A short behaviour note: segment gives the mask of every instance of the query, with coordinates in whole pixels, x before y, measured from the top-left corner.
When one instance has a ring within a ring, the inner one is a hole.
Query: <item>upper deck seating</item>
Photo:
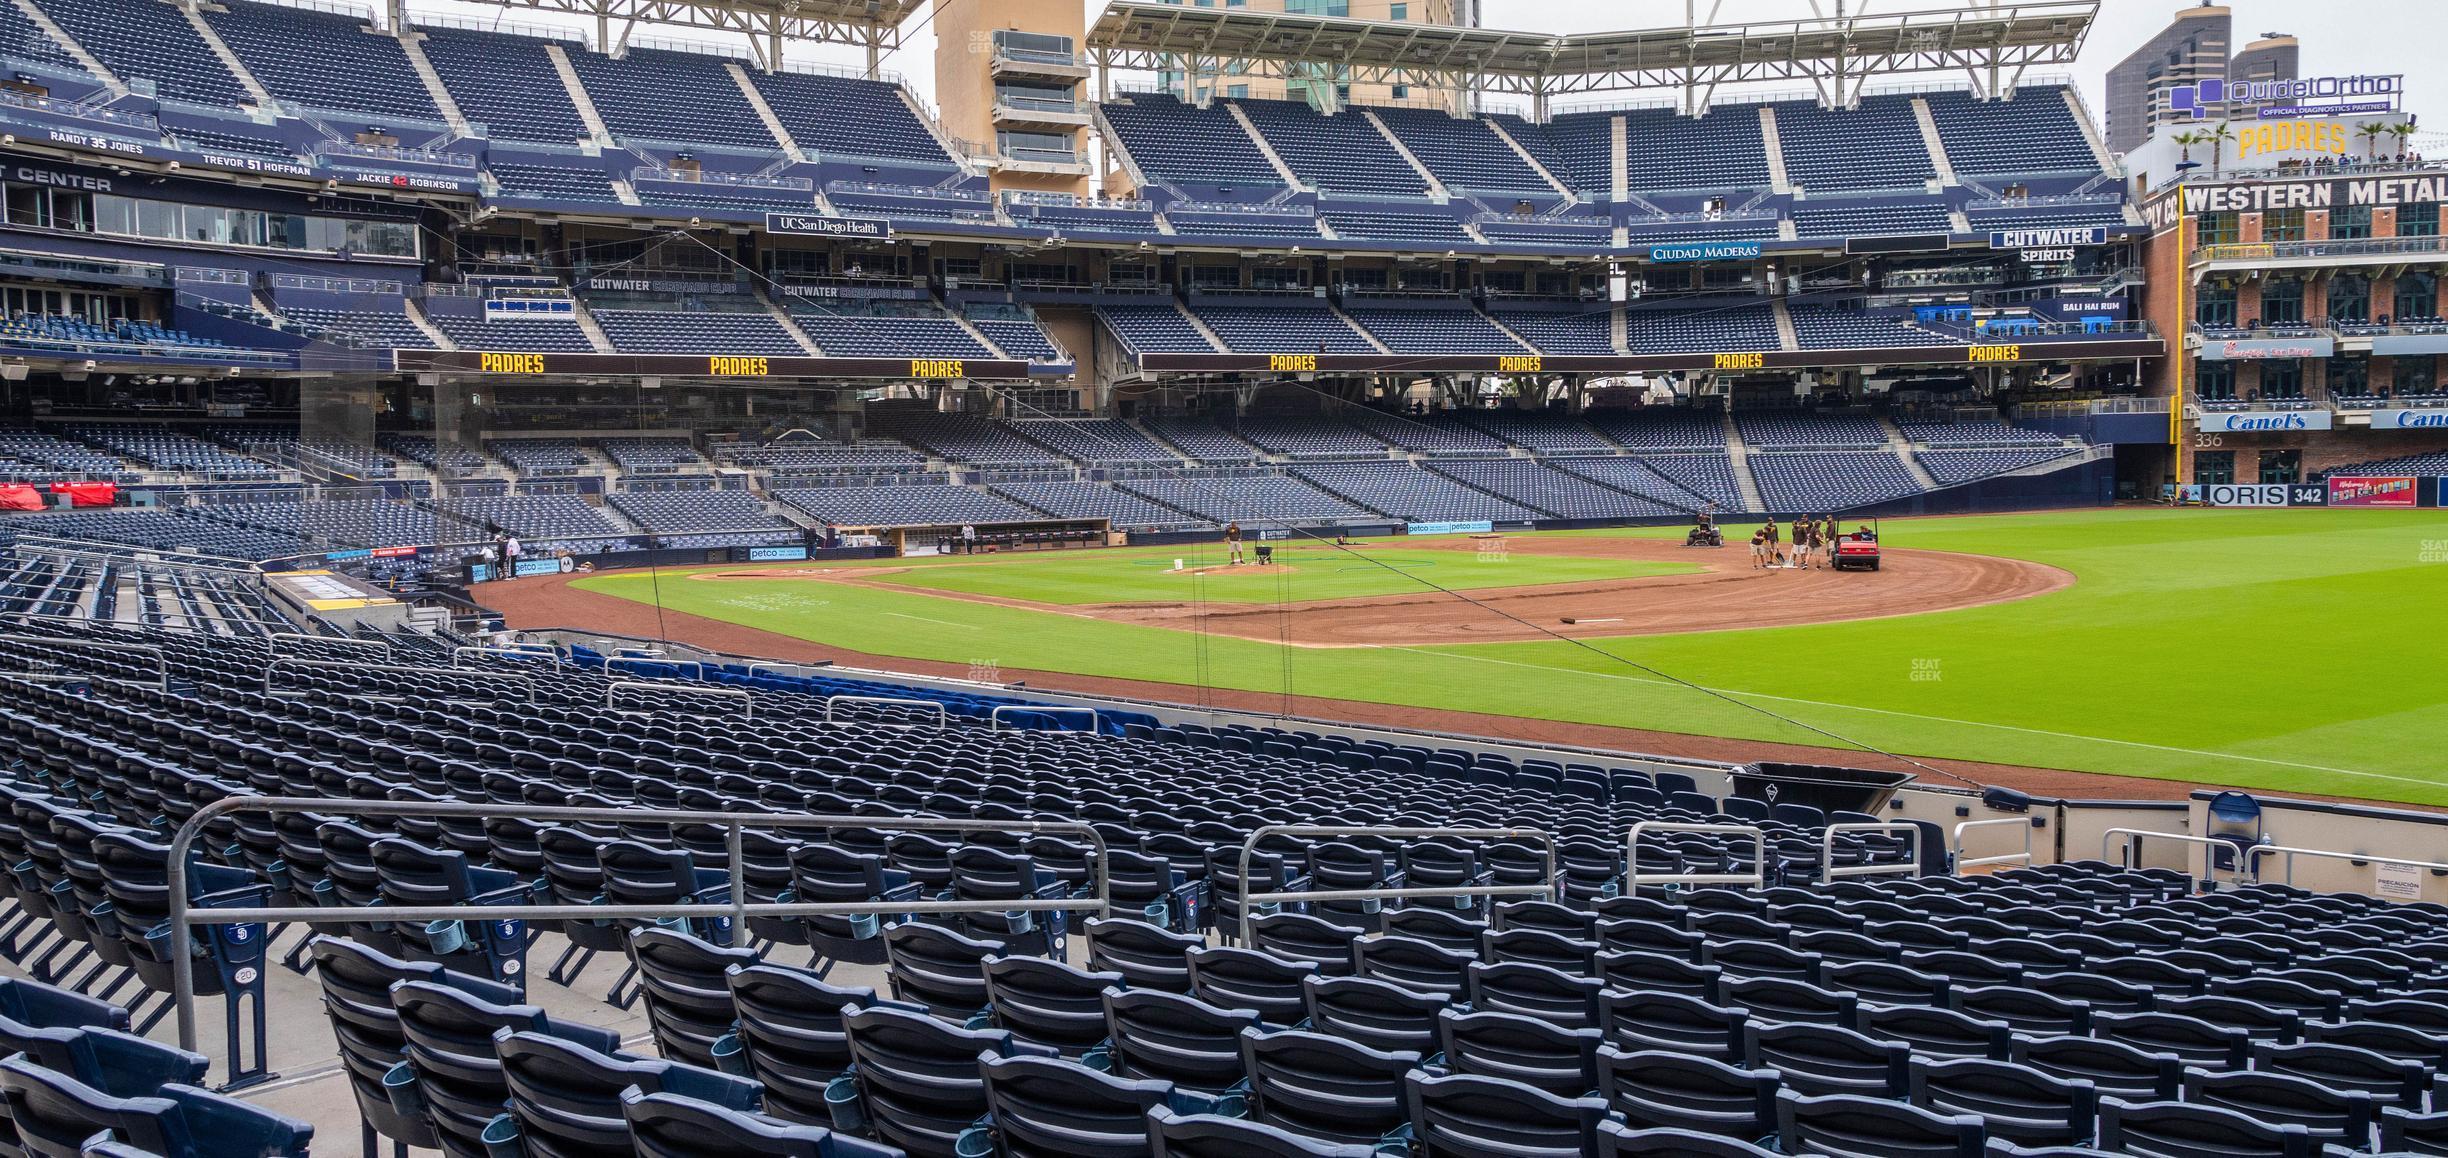
[[[1864,97],[1857,108],[1830,110],[1811,102],[1784,102],[1773,105],[1788,180],[1809,190],[1921,188],[1937,175],[1908,97]]]
[[[227,0],[218,11],[205,10],[205,20],[242,63],[274,96],[314,109],[438,123],[443,119],[397,38],[373,29],[357,16],[274,5],[251,0]]]
[[[514,35],[443,27],[426,27],[420,48],[468,120],[485,125],[491,139],[563,143],[585,139],[589,134],[546,50],[551,41]],[[582,45],[561,41],[565,48],[583,51]]]
[[[121,76],[153,79],[161,96],[200,104],[235,107],[248,100],[246,91],[175,7],[163,4],[132,4],[116,0],[40,0],[39,8],[106,67]]]
[[[1424,196],[1429,183],[1360,111],[1349,109],[1331,116],[1319,114],[1302,100],[1233,100],[1297,177],[1310,186],[1337,195],[1380,195]]]
[[[2064,85],[2019,86],[2008,100],[1977,101],[1965,90],[1922,93],[1953,169],[1961,175],[2036,173],[2056,171],[2097,173],[2100,163],[2066,98]]]
[[[592,51],[569,51],[569,62],[613,136],[672,145],[708,145],[778,153],[781,147],[757,116],[725,66],[737,63],[725,57],[665,49],[633,48],[617,59]]]
[[[1259,194],[1284,186],[1281,176],[1222,104],[1200,109],[1165,95],[1138,93],[1123,101],[1108,101],[1099,106],[1103,116],[1141,171],[1154,181],[1229,187]]]
[[[1390,106],[1370,110],[1447,189],[1474,192],[1555,195],[1552,185],[1484,120],[1477,117],[1454,117],[1444,111]]]

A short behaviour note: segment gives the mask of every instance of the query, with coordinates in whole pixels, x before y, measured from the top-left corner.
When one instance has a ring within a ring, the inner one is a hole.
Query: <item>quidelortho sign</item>
[[[2391,408],[2373,410],[2370,426],[2374,429],[2448,429],[2448,409],[2418,409]]]
[[[2206,339],[2198,352],[2199,359],[2211,361],[2253,361],[2299,359],[2324,359],[2332,356],[2335,344],[2333,338],[2324,335],[2313,337],[2287,338]]]
[[[2202,413],[2198,430],[2210,433],[2251,433],[2329,430],[2333,428],[2333,416],[2328,410],[2306,410],[2302,411],[2219,411]]]

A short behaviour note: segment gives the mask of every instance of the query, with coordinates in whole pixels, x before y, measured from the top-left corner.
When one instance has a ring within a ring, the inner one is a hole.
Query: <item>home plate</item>
[[[1585,618],[1563,617],[1560,622],[1567,625],[1618,623],[1625,621],[1620,617],[1598,618]]]

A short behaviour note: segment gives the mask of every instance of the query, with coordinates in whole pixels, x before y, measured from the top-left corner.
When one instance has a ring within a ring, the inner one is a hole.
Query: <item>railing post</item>
[[[736,819],[726,825],[726,842],[729,858],[730,896],[733,913],[732,942],[733,947],[746,947],[751,943],[746,922],[746,910],[743,825]]]
[[[1822,838],[1821,883],[1843,878],[1886,875],[1923,875],[1926,868],[1926,851],[1921,828],[1909,822],[1898,821],[1829,824],[1824,827]],[[1907,865],[1887,865],[1869,864],[1837,868],[1833,863],[1835,838],[1838,833],[1847,831],[1866,832],[1870,831],[1901,832],[1909,839],[1913,856]]]
[[[166,923],[182,966],[172,969],[172,997],[182,1049],[196,1049],[196,992],[185,949],[190,930],[199,924],[290,923],[313,925],[361,923],[373,917],[405,923],[444,920],[644,920],[703,917],[707,905],[570,905],[566,904],[263,908],[219,908],[198,912],[189,904],[187,860],[197,837],[214,821],[236,812],[313,812],[331,816],[481,818],[499,813],[497,805],[445,802],[231,796],[197,808],[170,836],[168,846]],[[793,917],[920,913],[1096,910],[1101,917],[1112,913],[1109,847],[1103,835],[1086,822],[1062,820],[993,821],[970,818],[894,817],[893,827],[921,831],[998,831],[1079,834],[1094,847],[1096,860],[1095,899],[928,900],[750,904],[745,901],[744,828],[814,829],[870,826],[876,818],[852,815],[714,812],[683,810],[548,806],[520,809],[521,817],[541,821],[723,825],[731,858],[733,943],[743,945],[749,916]]]
[[[2009,817],[1959,822],[1952,831],[1952,874],[1962,876],[1966,868],[1981,867],[1997,864],[2030,864],[2032,859],[2033,824],[2029,817]],[[1968,859],[1964,858],[1965,834],[1970,829],[1998,827],[2014,824],[2022,829],[2024,846],[2021,852]]]
[[[1558,886],[1556,842],[1552,835],[1535,828],[1388,827],[1286,824],[1261,826],[1244,841],[1239,864],[1239,937],[1244,944],[1248,943],[1253,909],[1260,905],[1291,901],[1397,899],[1412,897],[1431,897],[1555,895]],[[1498,885],[1251,893],[1249,885],[1253,856],[1261,840],[1271,834],[1334,836],[1369,835],[1410,838],[1446,836],[1494,840],[1537,839],[1546,849],[1547,879],[1542,885]]]
[[[1753,888],[1763,887],[1765,881],[1765,831],[1752,825],[1650,821],[1642,821],[1631,825],[1627,838],[1626,882],[1629,888],[1635,892],[1646,884],[1679,885],[1735,884]],[[1641,837],[1649,831],[1748,836],[1754,843],[1754,869],[1750,873],[1706,874],[1644,874],[1640,872],[1637,853]]]

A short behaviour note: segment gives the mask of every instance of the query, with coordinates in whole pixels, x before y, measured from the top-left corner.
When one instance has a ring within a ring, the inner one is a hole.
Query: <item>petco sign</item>
[[[2370,426],[2374,429],[2448,429],[2448,410],[2387,409],[2373,411]]]
[[[2332,413],[2326,410],[2277,412],[2253,411],[2204,412],[2199,421],[2199,429],[2204,432],[2218,433],[2290,432],[2332,429]]]
[[[2403,75],[2349,75],[2262,81],[2205,80],[2193,85],[2175,86],[2170,93],[2170,109],[2198,120],[2217,115],[2217,106],[2224,105],[2256,108],[2256,117],[2264,119],[2393,111],[2404,91]]]

